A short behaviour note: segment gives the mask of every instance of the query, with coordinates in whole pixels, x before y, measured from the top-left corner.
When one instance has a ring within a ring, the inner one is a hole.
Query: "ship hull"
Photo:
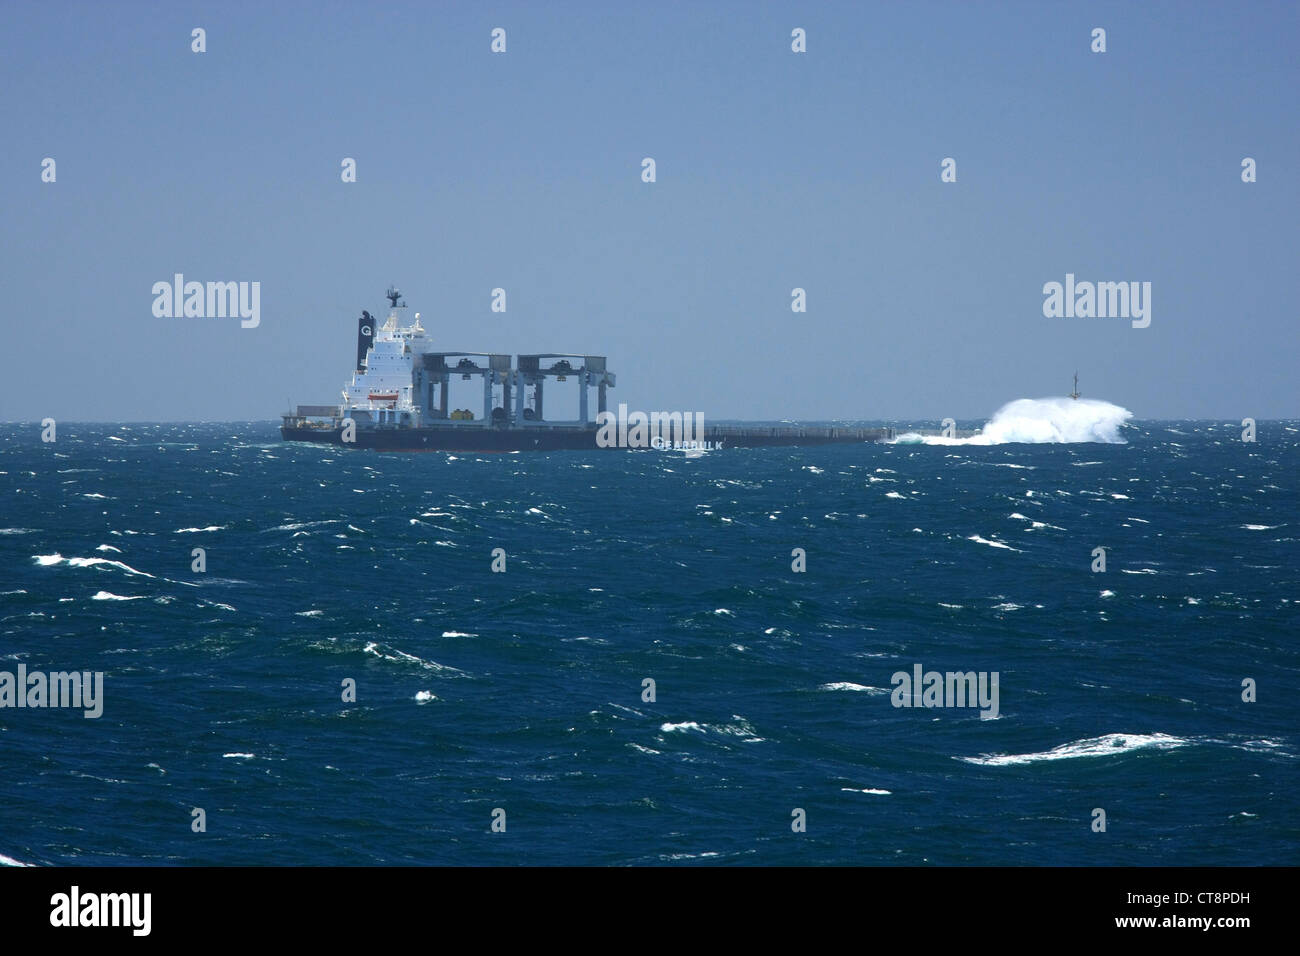
[[[573,353],[538,353],[518,354],[433,350],[417,313],[413,324],[404,327],[398,320],[402,294],[392,286],[385,294],[393,308],[382,327],[364,309],[357,325],[356,372],[336,405],[300,405],[282,415],[281,437],[285,440],[391,452],[503,452],[624,449],[717,450],[734,447],[789,446],[877,442],[893,439],[893,429],[814,425],[705,424],[700,412],[627,413],[627,406],[619,403],[616,430],[607,392],[617,384],[604,356]],[[578,420],[547,420],[543,396],[572,378],[578,389]],[[482,392],[481,416],[476,394],[469,407],[449,408],[451,383],[479,379],[469,393]],[[596,423],[590,419],[590,390],[595,389]]]
[[[626,446],[601,447],[596,441],[597,427],[561,426],[510,428],[462,426],[431,426],[398,428],[355,428],[353,442],[343,442],[343,428],[284,425],[281,430],[283,440],[338,445],[351,448],[395,452],[441,451],[476,452],[503,452],[569,450],[626,450]],[[702,439],[689,446],[717,450],[733,447],[782,447],[888,441],[894,435],[890,428],[855,428],[820,426],[716,426],[706,428]]]

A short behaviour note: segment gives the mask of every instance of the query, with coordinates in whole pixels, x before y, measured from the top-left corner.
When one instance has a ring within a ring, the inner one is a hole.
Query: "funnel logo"
[[[260,323],[260,282],[185,282],[183,274],[174,274],[173,282],[160,281],[153,284],[151,292],[155,297],[152,309],[153,315],[160,318],[177,318],[181,317],[212,318],[240,317],[242,328],[256,328]]]
[[[1076,283],[1074,274],[1067,273],[1064,284],[1054,281],[1044,284],[1042,291],[1044,295],[1043,314],[1049,318],[1132,318],[1132,328],[1147,328],[1151,321],[1151,282],[1096,282],[1084,281]]]

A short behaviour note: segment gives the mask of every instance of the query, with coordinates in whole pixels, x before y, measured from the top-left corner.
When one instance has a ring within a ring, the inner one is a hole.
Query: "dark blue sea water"
[[[56,443],[42,444],[37,425],[0,426],[0,669],[103,671],[103,717],[56,709],[0,709],[0,858],[32,864],[186,863],[191,864],[1294,864],[1300,862],[1298,578],[1300,432],[1294,423],[1264,423],[1253,445],[1234,424],[1145,422],[1125,428],[1126,444],[874,445],[718,451],[697,457],[657,452],[401,456],[282,444],[272,424],[60,425]],[[1000,716],[985,721],[971,708],[894,708],[891,674],[924,669],[999,672]],[[792,548],[806,549],[807,572],[792,572]],[[506,573],[491,572],[493,548],[506,551]],[[1106,548],[1106,572],[1092,572],[1094,548]],[[1242,702],[1243,679],[1256,681],[1258,701]],[[193,548],[206,549],[206,572],[192,571]],[[192,832],[193,809],[205,809],[207,832]],[[1094,807],[1106,810],[1106,832],[1092,831]],[[491,832],[494,808],[505,810],[506,832]],[[806,811],[807,832],[792,832],[794,809]],[[643,679],[655,680],[656,701],[642,701]],[[356,702],[341,700],[347,678],[356,681]]]

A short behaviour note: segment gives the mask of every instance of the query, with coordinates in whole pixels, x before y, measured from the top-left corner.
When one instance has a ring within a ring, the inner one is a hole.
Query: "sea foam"
[[[968,763],[989,766],[1020,765],[1074,758],[1112,756],[1145,749],[1168,750],[1186,745],[1190,741],[1179,737],[1158,733],[1149,735],[1135,734],[1110,734],[1095,738],[1087,738],[1061,745],[1045,752],[1022,754],[984,755],[977,757],[962,757],[958,759]]]
[[[1125,443],[1120,434],[1121,427],[1133,416],[1129,410],[1105,401],[1057,397],[1038,399],[1019,399],[1002,406],[984,426],[979,434],[962,438],[946,438],[938,436],[921,436],[925,444],[942,445],[997,445],[1009,443]],[[897,440],[911,439],[915,443],[916,437],[904,435]]]

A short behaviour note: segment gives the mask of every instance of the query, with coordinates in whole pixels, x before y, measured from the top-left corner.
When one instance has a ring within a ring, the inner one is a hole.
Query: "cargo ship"
[[[342,389],[342,402],[334,405],[300,405],[282,415],[282,439],[393,452],[426,451],[494,452],[654,448],[662,450],[717,450],[732,447],[793,446],[887,441],[895,438],[893,428],[825,425],[705,424],[700,414],[628,412],[623,404],[615,411],[608,409],[608,394],[617,381],[604,356],[568,353],[503,354],[435,349],[416,312],[413,322],[404,326],[399,315],[406,307],[399,290],[390,286],[386,294],[391,308],[382,326],[364,309],[357,323],[356,363],[351,382]],[[545,398],[562,384],[578,389],[578,412],[575,420],[547,419]],[[451,383],[477,380],[480,386],[469,386],[474,408],[449,409]],[[589,399],[595,390],[594,411]]]

